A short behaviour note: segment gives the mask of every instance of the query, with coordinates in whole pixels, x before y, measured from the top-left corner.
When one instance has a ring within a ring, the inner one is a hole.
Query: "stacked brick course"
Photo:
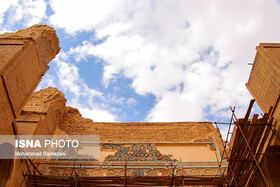
[[[280,44],[274,44],[262,43],[256,48],[257,52],[252,70],[247,84],[246,85],[248,89],[264,112],[268,112],[270,106],[272,106],[276,103],[280,93]]]
[[[280,174],[279,166],[280,166],[279,154],[280,150],[280,88],[280,43],[261,43],[257,48],[257,53],[255,59],[248,82],[246,85],[248,89],[257,102],[260,107],[264,113],[268,113],[271,107],[271,117],[275,118],[274,119],[273,126],[265,128],[269,128],[271,139],[271,141],[267,141],[265,155],[262,162],[262,169],[267,179],[270,186],[279,186],[280,182],[279,178]],[[255,182],[255,186],[262,186],[261,176],[258,176]],[[273,129],[275,134],[274,135],[270,129],[271,128]]]
[[[13,33],[7,33],[0,35],[0,134],[16,134],[16,128],[11,126],[14,120],[20,113],[24,105],[32,94],[41,80],[41,76],[43,76],[48,69],[48,64],[60,50],[58,43],[59,43],[54,29],[45,25],[35,25],[35,26]]]
[[[9,135],[18,134],[17,126],[15,119],[20,116],[20,114],[25,104],[33,93],[41,80],[41,77],[45,74],[48,69],[48,64],[58,53],[60,49],[58,39],[54,29],[46,25],[35,25],[35,26],[12,33],[7,33],[0,35],[0,135]],[[0,186],[4,186],[9,178],[14,165],[21,165],[21,162],[10,160],[6,160],[0,159]],[[32,131],[27,130],[25,133],[32,134]],[[29,126],[21,129],[33,129]],[[15,184],[11,183],[11,186],[18,186]],[[17,176],[13,179],[17,182]],[[16,170],[14,173],[20,174]]]

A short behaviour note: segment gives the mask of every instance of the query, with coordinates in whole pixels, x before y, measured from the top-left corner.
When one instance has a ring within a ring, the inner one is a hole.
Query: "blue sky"
[[[228,122],[231,114],[228,106],[236,106],[236,113],[238,117],[243,117],[247,109],[251,97],[244,84],[248,79],[251,67],[247,64],[253,62],[255,54],[255,47],[261,42],[280,42],[280,3],[276,0],[233,1],[225,0],[214,0],[210,1],[198,0],[83,0],[77,1],[71,0],[0,0],[0,33],[15,31],[36,24],[46,24],[55,28],[60,41],[61,52],[50,64],[50,69],[44,77],[38,89],[49,87],[56,87],[66,95],[67,105],[78,108],[83,116],[96,121],[134,122],[143,121],[211,121]]]

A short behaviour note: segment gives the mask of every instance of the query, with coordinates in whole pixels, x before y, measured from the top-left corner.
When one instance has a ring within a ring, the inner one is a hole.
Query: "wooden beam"
[[[252,108],[255,101],[253,98],[250,102],[247,112],[244,119],[246,123],[248,121],[251,111]]]

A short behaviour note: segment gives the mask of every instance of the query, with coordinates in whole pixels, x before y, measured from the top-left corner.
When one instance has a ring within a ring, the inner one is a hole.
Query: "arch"
[[[70,169],[63,169],[61,172],[61,176],[67,176],[65,177],[71,176],[72,170]]]
[[[215,175],[215,173],[216,171],[212,169],[208,168],[204,170],[203,173],[205,175]]]
[[[88,173],[86,169],[80,169],[77,171],[78,175],[83,177],[88,175]]]
[[[152,169],[151,169],[147,172],[147,176],[158,176],[158,172],[156,170]]]
[[[166,169],[162,170],[161,176],[172,176],[172,170],[170,169]]]
[[[113,169],[108,169],[106,173],[106,176],[116,176],[116,171]]]
[[[94,169],[90,172],[90,176],[102,176],[102,172],[98,169]]]
[[[59,176],[59,170],[57,169],[50,169],[49,171],[49,175],[54,176]]]
[[[182,169],[178,169],[177,171],[176,169],[175,175],[180,176],[185,176],[186,175],[186,171],[185,171]]]
[[[197,169],[193,169],[190,171],[190,175],[200,175],[201,173],[201,171]]]
[[[144,176],[144,171],[141,169],[137,169],[133,171],[132,175],[135,176]]]
[[[124,176],[124,169],[123,169],[116,175],[120,176]],[[132,176],[132,172],[129,170],[127,170],[126,173],[127,176]]]

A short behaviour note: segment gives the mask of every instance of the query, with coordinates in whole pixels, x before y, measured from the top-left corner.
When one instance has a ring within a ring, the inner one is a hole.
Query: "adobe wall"
[[[48,69],[48,64],[58,53],[60,49],[58,39],[54,29],[46,25],[35,25],[35,26],[12,33],[7,33],[0,35],[0,135],[9,135],[18,134],[17,126],[15,120],[20,114],[25,104],[30,97],[31,96],[41,80],[41,77],[45,74]],[[0,159],[0,186],[5,184],[9,177],[13,166],[18,161],[10,160],[6,160]],[[8,164],[11,167],[7,167]]]
[[[218,129],[214,128],[212,124],[207,122],[187,122],[165,123],[95,123],[88,119],[82,118],[78,110],[70,107],[66,107],[66,100],[63,94],[55,88],[48,88],[32,94],[43,76],[48,69],[48,64],[60,50],[58,43],[58,39],[53,28],[45,25],[35,25],[35,26],[13,33],[6,33],[0,36],[0,134],[30,134],[37,135],[64,134],[82,134],[99,135],[101,142],[106,143],[116,142],[120,143],[129,142],[140,142],[144,143],[151,142],[156,145],[158,150],[169,159],[168,153],[173,151],[178,161],[182,156],[185,161],[213,160],[216,153],[216,147],[221,153],[222,147],[222,143]],[[5,184],[8,179],[6,186],[19,186],[23,179],[22,172],[27,173],[26,164],[24,160],[0,160],[0,186]],[[183,155],[191,152],[196,154],[191,155]],[[171,143],[167,147],[164,142]],[[103,158],[110,156],[109,153]]]
[[[257,52],[248,82],[247,81],[246,85],[248,89],[259,105],[264,113],[268,112],[270,107],[273,107],[272,116],[275,118],[274,123],[274,127],[278,135],[276,136],[280,137],[280,106],[279,102],[280,98],[280,44],[274,43],[273,44],[269,43],[262,43],[256,48]],[[277,140],[274,135],[272,140],[271,145],[280,145],[280,140]]]
[[[38,85],[42,77],[48,69],[48,64],[58,53],[60,49],[58,43],[59,43],[54,29],[45,25],[35,25],[35,26],[12,33],[7,33],[0,35],[0,108],[0,134],[15,134],[16,129],[14,128],[12,124],[14,120],[20,113],[23,107]]]
[[[273,128],[277,136],[272,135],[272,133],[270,130],[270,134],[272,137],[269,145],[269,140],[267,141],[267,145],[266,153],[268,154],[263,157],[262,165],[262,169],[267,179],[268,183],[272,186],[279,185],[279,166],[280,168],[279,161],[280,139],[280,99],[280,44],[276,43],[262,43],[256,48],[257,52],[251,72],[249,79],[246,85],[248,89],[257,102],[260,107],[264,113],[268,113],[271,106],[272,108],[272,112],[271,116],[274,117]],[[258,186],[263,184],[259,175],[256,179],[254,186]]]
[[[89,119],[83,118],[77,109],[69,107],[67,107],[63,122],[59,125],[59,129],[65,133],[73,135],[77,134],[86,135],[100,135],[100,142],[177,142],[181,143],[186,142],[208,142],[215,141],[218,147],[220,152],[223,150],[223,142],[221,141],[220,134],[219,130],[213,126],[210,122],[173,122],[151,123],[147,122],[127,123],[110,123],[94,122]]]
[[[100,135],[100,142],[112,147],[115,144],[127,143],[126,147],[133,143],[152,143],[159,152],[164,155],[171,155],[170,159],[180,160],[186,162],[209,161],[217,162],[217,156],[219,160],[223,150],[223,143],[221,139],[219,130],[213,126],[210,122],[187,122],[151,123],[147,122],[133,123],[110,123],[94,122],[89,119],[83,118],[77,109],[69,107],[68,106],[64,116],[63,123],[59,124],[56,134],[64,134],[75,135],[79,134],[84,135]],[[118,149],[103,149],[102,147],[100,154],[100,161],[104,161],[108,156],[114,159]]]
[[[59,91],[55,88],[51,88],[43,89],[34,93],[19,115],[16,120],[16,126],[18,130],[19,134],[26,135],[32,134],[35,135],[50,135],[54,134],[54,132],[59,123],[62,123],[64,113],[66,109],[66,100],[63,93]]]
[[[262,162],[263,163],[261,168],[265,175],[268,182],[271,187],[278,187],[280,184],[280,169],[279,171],[280,161],[279,157],[280,147],[278,146],[270,146],[267,150],[266,154],[267,153],[268,153],[264,158]],[[264,185],[261,179],[261,177],[259,173],[256,174],[256,179],[253,185],[255,187],[263,187]],[[277,153],[278,154],[273,154],[273,153]]]
[[[47,88],[34,93],[23,108],[20,114],[16,119],[16,126],[18,130],[18,135],[52,135],[54,134],[59,123],[62,123],[63,118],[66,107],[66,100],[63,93],[59,91],[55,88]],[[25,161],[23,160],[15,160],[12,175],[6,186],[20,186],[23,180],[22,171],[27,174],[28,172]]]
[[[89,119],[83,118],[77,109],[66,106],[66,100],[63,93],[54,88],[47,88],[34,93],[23,108],[20,114],[16,119],[16,125],[19,134],[52,134],[59,135],[63,134],[76,135],[99,135],[102,143],[109,145],[112,143],[126,143],[129,145],[133,142],[152,143],[162,156],[173,154],[171,159],[186,161],[213,161],[206,164],[214,164],[217,166],[216,148],[213,143],[204,143],[207,142],[215,142],[220,150],[222,150],[222,143],[219,138],[219,132],[210,122],[186,122],[164,123],[96,123]],[[19,186],[23,179],[21,171],[27,173],[26,163],[22,160],[16,160],[11,179],[8,181],[7,186]],[[117,150],[105,148],[101,146],[101,156],[100,161],[103,162],[109,157],[115,154]],[[205,168],[198,170],[185,169],[184,173],[195,173],[200,174],[205,172],[211,172]],[[105,177],[110,171],[103,170]],[[48,174],[53,174],[53,170],[49,170]],[[212,174],[218,171],[213,169]],[[187,165],[184,167],[193,167]],[[39,161],[34,159],[34,162]],[[166,162],[163,159],[164,165]],[[170,144],[165,144],[167,142]]]
[[[259,105],[264,112],[268,112],[270,106],[272,106],[276,103],[280,93],[280,54],[280,44],[261,43],[257,48],[257,52],[251,72],[249,79],[246,85],[248,89]]]

